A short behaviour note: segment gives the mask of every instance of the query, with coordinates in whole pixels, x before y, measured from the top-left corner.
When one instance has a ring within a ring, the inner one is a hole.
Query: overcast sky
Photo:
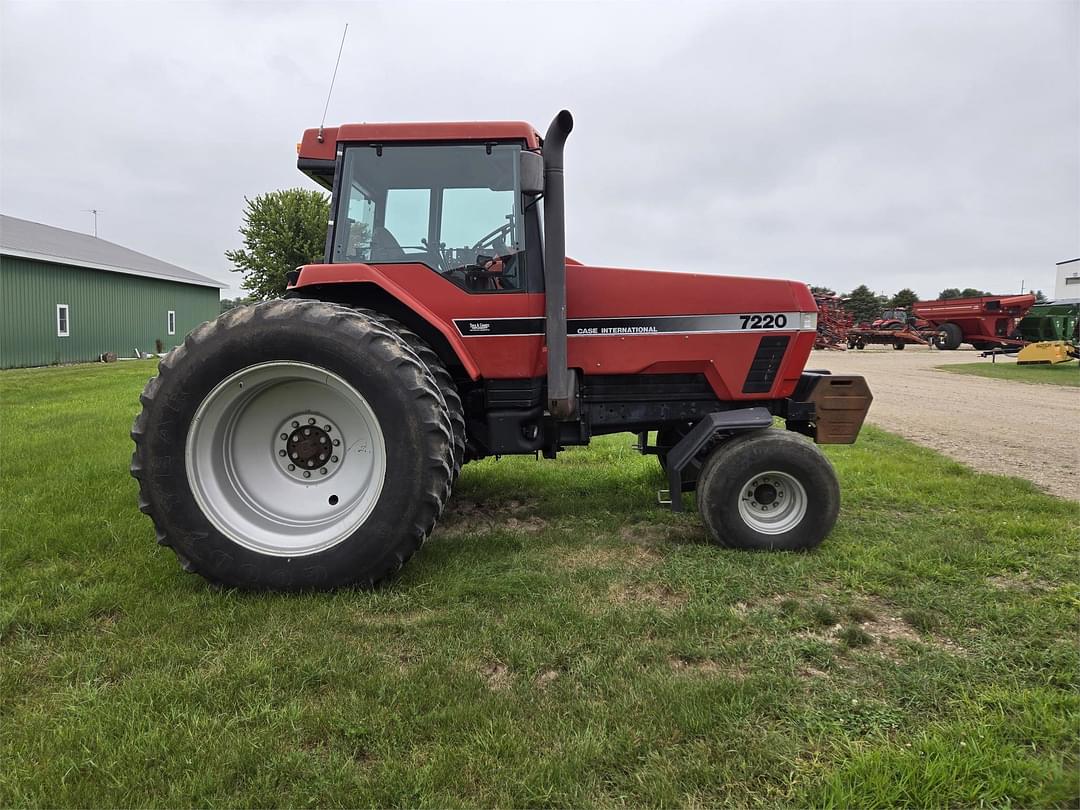
[[[558,108],[571,108],[577,124],[567,148],[568,252],[585,263],[796,278],[846,291],[862,282],[883,293],[910,286],[926,299],[947,286],[1013,291],[1024,285],[1052,291],[1055,262],[1080,255],[1080,2],[1031,2],[445,3],[382,3],[0,2],[0,210],[10,215],[86,232],[92,219],[83,209],[99,208],[99,236],[233,284],[240,282],[222,253],[236,246],[244,197],[291,186],[316,187],[295,169],[295,146],[304,127],[318,126],[343,24],[351,24],[327,121],[525,119],[543,131]]]

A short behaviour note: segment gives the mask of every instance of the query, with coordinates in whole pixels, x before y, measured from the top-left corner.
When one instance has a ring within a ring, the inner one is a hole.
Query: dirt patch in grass
[[[509,688],[513,682],[513,675],[506,665],[498,662],[489,662],[481,667],[479,671],[487,687],[493,691],[503,691]]]
[[[1049,583],[1031,576],[1027,569],[994,576],[986,578],[988,583],[994,589],[1027,593],[1049,590],[1051,587]]]
[[[536,687],[541,691],[545,690],[561,676],[558,670],[549,669],[543,671],[536,677],[535,682]]]
[[[675,610],[685,605],[688,600],[687,595],[676,591],[664,585],[654,584],[617,584],[612,586],[609,592],[611,601],[622,606],[651,606],[666,610]]]
[[[678,674],[690,676],[703,676],[707,677],[724,676],[733,680],[744,680],[749,674],[749,669],[742,665],[734,665],[726,664],[710,659],[698,659],[679,656],[673,656],[668,658],[668,664],[671,670]]]
[[[599,547],[587,547],[570,549],[558,548],[554,550],[558,567],[571,571],[603,568],[640,567],[648,567],[662,559],[662,555],[653,549],[640,546],[630,546],[621,548]]]
[[[898,663],[904,659],[903,646],[908,644],[939,649],[954,654],[961,654],[965,652],[960,646],[951,640],[925,629],[919,632],[912,623],[926,629],[929,625],[921,611],[900,612],[893,606],[881,599],[873,597],[847,609],[845,620],[830,625],[800,632],[799,636],[848,649],[863,648],[872,649],[888,659]]]
[[[491,531],[501,529],[532,534],[541,532],[548,527],[548,522],[534,514],[537,502],[513,500],[503,501],[485,501],[465,498],[451,499],[438,525],[437,531],[445,534],[459,535],[482,531]]]
[[[704,533],[700,526],[661,525],[649,523],[638,523],[623,527],[619,533],[620,539],[628,543],[645,547],[649,547],[667,544],[684,544],[702,542],[704,538]]]

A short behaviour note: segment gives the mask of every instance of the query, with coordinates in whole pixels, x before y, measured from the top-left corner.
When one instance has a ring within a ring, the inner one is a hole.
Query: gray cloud
[[[328,121],[528,119],[541,129],[563,105],[573,110],[578,124],[568,149],[568,243],[571,254],[591,263],[798,278],[847,290],[863,281],[884,292],[910,285],[926,297],[947,286],[1051,288],[1054,262],[1080,254],[1080,6],[1077,2],[597,4],[34,3],[3,2],[0,30],[0,205],[5,213],[84,231],[90,226],[84,208],[102,208],[101,236],[236,284],[222,253],[236,244],[243,197],[280,187],[313,185],[295,170],[295,144],[304,128],[318,124],[343,22],[351,25]]]

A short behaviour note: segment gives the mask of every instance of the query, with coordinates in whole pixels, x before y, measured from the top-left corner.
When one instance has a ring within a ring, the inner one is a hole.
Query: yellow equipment
[[[1076,350],[1065,341],[1045,341],[1026,345],[1017,355],[1017,365],[1042,364],[1058,364],[1067,362],[1077,357]]]

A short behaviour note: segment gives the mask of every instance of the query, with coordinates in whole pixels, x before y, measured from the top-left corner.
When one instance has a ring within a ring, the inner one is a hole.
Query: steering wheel
[[[486,245],[492,244],[496,241],[501,239],[505,242],[504,237],[510,234],[513,229],[513,223],[508,221],[483,237],[472,246],[471,250],[479,250]]]

